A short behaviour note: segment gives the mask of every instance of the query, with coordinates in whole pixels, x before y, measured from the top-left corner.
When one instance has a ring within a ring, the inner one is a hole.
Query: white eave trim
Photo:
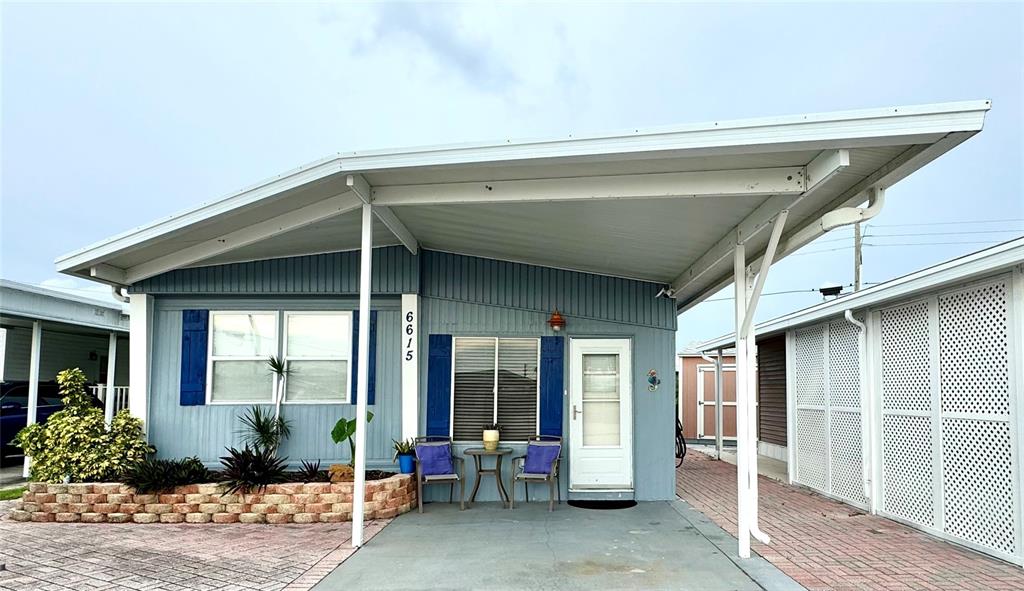
[[[55,262],[58,272],[73,273],[172,232],[340,172],[365,173],[387,169],[608,156],[665,151],[685,151],[689,154],[759,152],[786,149],[849,147],[876,143],[880,140],[911,142],[916,138],[959,132],[976,132],[982,129],[985,113],[992,107],[989,100],[971,101],[693,124],[653,130],[635,130],[625,133],[541,140],[465,144],[396,150],[345,152],[293,170],[223,198],[134,229],[59,257]],[[840,141],[844,146],[831,145]]]
[[[842,314],[846,310],[857,310],[905,298],[916,293],[930,291],[941,286],[963,282],[1010,268],[1024,261],[1024,238],[1019,238],[983,250],[950,260],[860,291],[853,294],[835,299],[761,323],[755,327],[755,334],[759,336],[772,334]],[[730,334],[696,345],[697,350],[707,351],[734,345],[735,335]]]

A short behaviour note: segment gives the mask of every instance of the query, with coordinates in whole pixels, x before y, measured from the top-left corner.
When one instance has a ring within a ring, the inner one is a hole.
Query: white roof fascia
[[[843,314],[847,310],[857,310],[904,298],[916,293],[929,291],[942,286],[966,281],[1005,269],[1024,262],[1024,238],[1019,238],[989,248],[938,264],[921,270],[859,291],[847,296],[838,298],[770,320],[755,326],[755,334],[759,336],[775,333]],[[705,351],[732,346],[735,341],[735,332],[696,345],[700,350]]]
[[[626,133],[533,141],[508,141],[498,144],[478,143],[420,148],[342,153],[287,172],[241,191],[115,236],[57,258],[55,262],[58,272],[68,272],[87,265],[103,262],[104,258],[213,217],[343,171],[364,173],[376,170],[524,160],[614,155],[670,150],[733,152],[750,152],[754,146],[763,146],[762,150],[780,149],[784,145],[829,148],[832,142],[842,142],[845,147],[855,147],[861,139],[868,144],[873,139],[981,130],[985,113],[992,107],[989,100],[971,101],[693,124],[653,130],[636,130]]]

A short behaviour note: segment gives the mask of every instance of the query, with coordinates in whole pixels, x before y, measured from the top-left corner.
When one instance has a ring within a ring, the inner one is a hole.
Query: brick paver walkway
[[[1024,590],[1024,569],[959,547],[884,518],[868,515],[855,508],[808,491],[761,477],[759,481],[759,519],[762,530],[773,538],[770,546],[754,542],[754,550],[781,570],[811,590]],[[734,465],[718,461],[698,452],[690,452],[677,472],[677,494],[731,534],[736,535],[736,469]]]
[[[5,502],[0,509],[0,562],[6,563],[6,571],[0,571],[0,590],[153,590],[166,591],[189,590],[279,590],[296,591],[309,589],[350,555],[350,524],[257,525],[235,524],[152,524],[19,523],[2,516],[13,502]],[[366,539],[372,537],[391,520],[366,522]]]

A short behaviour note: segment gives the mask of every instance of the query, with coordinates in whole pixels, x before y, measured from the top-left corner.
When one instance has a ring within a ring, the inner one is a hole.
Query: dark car
[[[26,425],[28,400],[29,381],[11,381],[0,383],[0,465],[5,465],[23,459],[22,449],[11,444],[15,436]],[[45,422],[48,417],[63,407],[57,382],[39,382],[39,388],[36,419],[39,423]],[[93,397],[94,405],[102,407],[101,402]]]

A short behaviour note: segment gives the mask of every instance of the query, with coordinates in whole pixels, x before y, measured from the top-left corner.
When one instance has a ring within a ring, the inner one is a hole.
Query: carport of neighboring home
[[[712,123],[603,136],[387,151],[342,153],[58,258],[59,271],[129,289],[131,296],[131,411],[146,419],[150,436],[165,455],[197,454],[211,463],[225,445],[233,444],[242,405],[272,402],[273,382],[261,366],[267,355],[281,355],[297,371],[286,380],[283,413],[296,423],[285,453],[293,459],[345,460],[347,452],[329,442],[330,425],[340,416],[356,416],[356,485],[367,467],[390,463],[390,440],[422,434],[451,435],[459,445],[477,442],[483,423],[502,423],[504,439],[519,449],[531,433],[556,434],[565,437],[562,483],[568,495],[664,500],[674,498],[672,461],[674,337],[676,311],[690,307],[739,277],[738,329],[749,318],[770,264],[835,226],[871,216],[883,205],[885,189],[981,130],[989,101],[958,103]],[[749,554],[748,532],[756,532],[756,468],[753,461],[740,469],[740,555]],[[737,374],[740,458],[752,443],[745,385],[753,363],[741,351]],[[352,543],[361,544],[362,499],[356,495]],[[558,332],[546,322],[557,309],[568,323]],[[375,415],[369,426],[362,424],[368,407]]]

